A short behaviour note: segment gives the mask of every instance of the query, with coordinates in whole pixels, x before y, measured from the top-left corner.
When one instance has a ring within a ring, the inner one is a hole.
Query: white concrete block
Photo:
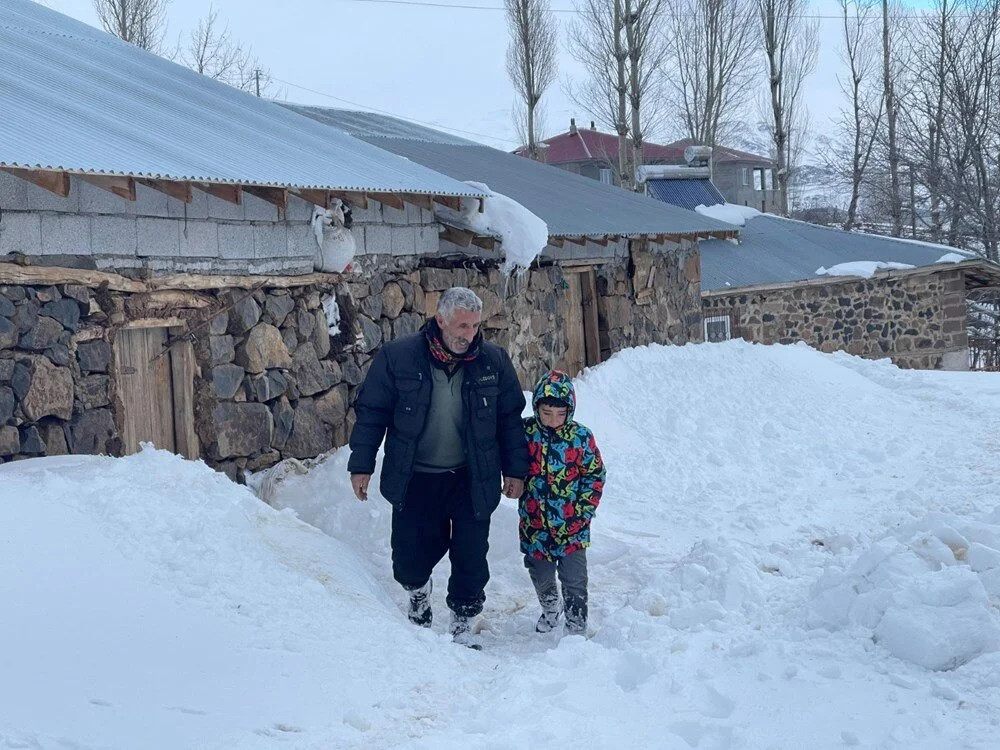
[[[289,194],[285,215],[285,221],[302,221],[307,222],[311,221],[315,205],[294,195]]]
[[[185,203],[179,200],[173,199],[168,197],[167,207],[168,215],[173,218],[204,220],[208,218],[208,202],[209,198],[208,194],[193,187],[191,193],[192,199],[190,203]]]
[[[211,221],[182,221],[180,225],[181,229],[181,242],[180,257],[219,257],[218,225]]]
[[[35,210],[80,213],[80,188],[82,181],[77,178],[71,178],[69,195],[64,198],[52,192],[25,181],[25,188],[27,196],[28,209]]]
[[[319,248],[312,227],[308,225],[291,224],[287,227],[286,240],[286,258],[312,259]],[[362,245],[358,244],[359,252]]]
[[[0,172],[0,206],[4,211],[17,210],[27,210],[29,206],[27,188],[27,183],[23,180],[5,172]]]
[[[87,213],[121,216],[135,215],[135,203],[125,199],[108,191],[86,182],[74,179],[73,183],[78,185],[80,212]]]
[[[244,190],[242,199],[245,219],[249,221],[274,222],[283,220],[284,217],[280,213],[280,209],[275,205],[258,197],[251,194]]]
[[[422,226],[416,228],[416,240],[415,253],[419,255],[426,255],[438,253],[440,244],[438,224]]]
[[[245,220],[245,211],[243,203],[239,204],[234,204],[206,193],[208,212],[208,217],[211,218],[229,220]],[[244,194],[243,199],[244,202],[251,197]]]
[[[55,214],[41,216],[41,254],[78,255],[88,255],[92,254],[91,237],[91,221],[89,216]]]
[[[389,226],[372,224],[365,227],[365,254],[392,254],[392,233],[394,228]]]
[[[133,213],[140,216],[149,216],[166,218],[171,217],[170,204],[175,203],[182,206],[183,203],[158,190],[136,183],[136,202],[129,204]]]
[[[92,216],[91,221],[91,245],[95,255],[105,255],[121,257],[136,257],[138,249],[138,240],[137,219],[128,217],[108,216]]]
[[[396,225],[406,225],[408,222],[408,215],[405,204],[402,210],[394,208],[388,205],[382,204],[382,218],[384,223]]]
[[[417,231],[416,227],[404,226],[406,227],[391,227],[391,255],[413,255],[416,251],[416,239]]]
[[[287,229],[286,225],[278,223],[253,224],[254,251],[253,258],[259,259],[287,258]]]
[[[137,217],[136,224],[138,237],[137,256],[169,257],[174,258],[179,257],[181,243],[180,238],[182,222],[175,219]]]
[[[15,212],[8,209],[3,211],[0,220],[0,256],[13,252],[21,253],[25,255],[38,255],[42,253],[40,214]]]
[[[219,256],[224,259],[252,259],[254,252],[254,241],[253,226],[248,224],[224,224],[218,224]]]

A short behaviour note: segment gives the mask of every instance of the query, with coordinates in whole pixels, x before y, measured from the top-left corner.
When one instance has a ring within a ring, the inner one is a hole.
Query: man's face
[[[472,311],[461,309],[457,309],[447,318],[438,313],[435,318],[442,333],[443,343],[448,350],[455,354],[462,354],[466,352],[479,330],[482,317],[482,311]]]
[[[558,407],[546,404],[541,404],[538,408],[538,416],[543,426],[554,429],[561,427],[566,422],[568,414],[568,407]]]

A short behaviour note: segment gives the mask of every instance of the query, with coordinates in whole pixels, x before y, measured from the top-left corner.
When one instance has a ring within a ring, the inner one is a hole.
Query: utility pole
[[[256,95],[259,99],[260,95],[260,70],[258,67],[254,72],[255,76],[255,81]]]

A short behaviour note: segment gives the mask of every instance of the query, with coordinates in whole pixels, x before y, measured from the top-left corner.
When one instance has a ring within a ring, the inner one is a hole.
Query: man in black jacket
[[[391,537],[393,576],[410,593],[409,620],[429,628],[432,620],[430,601],[432,569],[448,553],[452,567],[446,602],[452,614],[451,632],[455,640],[469,645],[472,619],[482,611],[489,574],[487,556],[490,516],[499,504],[501,491],[509,498],[519,498],[529,463],[521,417],[526,402],[508,354],[498,346],[483,340],[481,332],[482,302],[471,290],[457,286],[442,293],[436,314],[418,333],[384,344],[370,368],[355,404],[356,422],[350,438],[351,454],[348,465],[357,499],[365,501],[379,446],[385,437],[385,453],[380,480],[381,494],[393,504]]]

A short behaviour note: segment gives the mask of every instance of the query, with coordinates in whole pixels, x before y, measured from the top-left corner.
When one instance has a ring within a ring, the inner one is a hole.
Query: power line
[[[326,92],[316,90],[277,78],[271,78],[277,82],[289,86],[369,111],[405,120],[432,128],[440,129],[494,140],[519,146],[519,142],[494,135],[460,129],[420,120],[335,96]]]
[[[492,11],[504,11],[507,9],[500,6],[472,5],[457,3],[431,2],[424,0],[342,0],[347,2],[398,5],[463,10]],[[811,20],[832,20],[843,21],[843,15],[805,14],[792,16],[792,18]],[[891,20],[900,19],[917,19],[936,18],[936,14],[924,13],[926,14],[912,13],[906,14],[893,15]],[[576,14],[583,13],[577,8],[549,8],[553,13]],[[969,18],[969,15],[949,15],[949,19]],[[695,14],[683,14],[693,18]]]

